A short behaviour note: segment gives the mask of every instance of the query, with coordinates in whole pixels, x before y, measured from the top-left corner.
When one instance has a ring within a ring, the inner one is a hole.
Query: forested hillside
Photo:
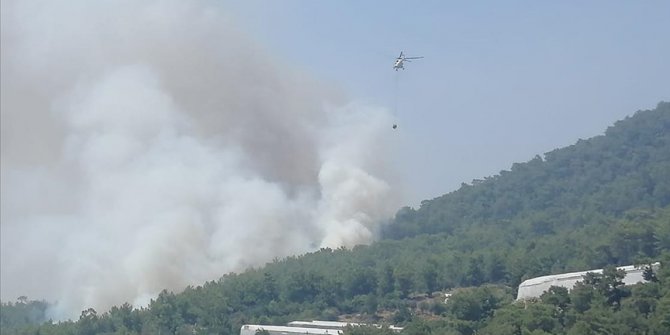
[[[323,249],[314,253],[277,260],[261,268],[224,276],[220,279],[178,293],[164,292],[146,308],[138,310],[124,304],[105,313],[89,310],[83,312],[80,321],[31,325],[16,311],[28,302],[3,303],[0,318],[3,334],[166,334],[237,334],[243,323],[279,324],[298,319],[336,319],[346,317],[357,320],[406,325],[405,334],[505,334],[548,333],[587,334],[591,332],[666,334],[670,332],[670,271],[668,267],[670,244],[670,103],[660,103],[656,109],[638,112],[633,116],[617,122],[602,135],[538,156],[526,163],[518,163],[498,175],[462,185],[459,190],[422,203],[419,209],[403,208],[382,233],[384,238],[370,246],[360,246],[353,249]],[[517,284],[526,278],[560,272],[592,269],[614,265],[643,264],[658,260],[662,262],[660,273],[650,275],[654,282],[629,288],[620,287],[618,273],[611,268],[602,276],[595,276],[572,292],[554,291],[529,306],[511,304]],[[441,296],[430,297],[438,291],[452,291],[455,295],[445,305]]]
[[[499,264],[501,255],[507,269],[509,283],[516,284],[524,277],[566,270],[596,268],[611,264],[631,263],[636,257],[655,257],[658,253],[654,246],[669,247],[668,228],[662,220],[655,226],[641,224],[641,220],[670,205],[670,103],[660,103],[655,110],[638,112],[633,116],[617,122],[601,136],[579,141],[574,145],[546,153],[543,158],[538,156],[528,162],[512,164],[511,171],[503,171],[498,175],[462,185],[459,190],[430,201],[424,201],[419,209],[404,208],[397,215],[395,222],[385,230],[384,237],[398,239],[427,234],[445,234],[455,251],[467,255],[476,254],[474,261],[491,259],[487,263]],[[492,277],[487,280],[496,281],[502,278]]]
[[[617,122],[602,135],[586,140],[580,140],[574,145],[546,153],[543,158],[538,155],[527,163],[514,163],[510,171],[503,171],[498,175],[462,185],[461,189],[430,201],[424,201],[419,210],[405,209],[399,213],[395,223],[386,230],[386,237],[398,239],[422,234],[447,233],[454,236],[468,230],[473,225],[495,225],[499,227],[518,226],[509,222],[524,222],[523,233],[534,235],[544,235],[589,224],[601,217],[620,217],[625,212],[634,208],[652,208],[668,206],[670,200],[670,104],[661,102],[656,110],[639,112],[633,116]]]

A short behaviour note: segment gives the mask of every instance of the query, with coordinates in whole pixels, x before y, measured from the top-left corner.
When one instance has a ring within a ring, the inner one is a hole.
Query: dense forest
[[[670,334],[670,103],[660,103],[655,110],[640,111],[614,124],[604,134],[537,156],[528,162],[513,164],[510,170],[482,180],[476,180],[438,198],[424,201],[418,209],[402,208],[381,233],[382,239],[372,245],[346,249],[324,249],[309,254],[279,259],[261,268],[223,275],[220,279],[176,293],[164,291],[145,308],[133,309],[128,303],[102,313],[90,309],[82,312],[79,320],[58,323],[44,320],[47,304],[22,297],[16,302],[3,302],[0,311],[0,328],[4,334],[238,334],[241,324],[283,324],[296,319],[349,320],[405,325],[404,334]],[[536,301],[513,303],[517,285],[525,279],[541,275],[606,267],[602,275],[590,274],[572,291],[555,288]],[[624,287],[614,265],[648,264],[654,261],[663,263],[657,272],[647,271],[648,283]],[[389,333],[387,329],[347,329],[350,334]],[[445,304],[442,292],[453,293]]]

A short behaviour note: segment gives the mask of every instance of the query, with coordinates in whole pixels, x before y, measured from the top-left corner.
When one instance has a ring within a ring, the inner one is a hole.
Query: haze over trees
[[[670,334],[670,103],[659,103],[655,110],[640,111],[608,128],[604,135],[578,141],[574,145],[539,155],[527,162],[513,164],[510,171],[462,185],[460,189],[424,203],[417,209],[403,207],[384,229],[381,240],[369,246],[359,246],[352,249],[325,249],[305,255],[278,259],[262,268],[223,275],[220,279],[176,293],[164,291],[145,308],[135,309],[127,304],[106,311],[84,310],[78,321],[42,324],[46,304],[22,299],[15,303],[4,302],[0,311],[2,334],[238,334],[241,324],[280,324],[299,319],[334,320],[344,316],[361,321],[404,325],[406,334]],[[605,267],[603,275],[591,274],[572,291],[554,287],[535,302],[512,303],[517,285],[525,279],[546,274],[585,270]],[[660,271],[646,273],[651,282],[624,288],[615,265],[646,264],[661,260]],[[349,334],[381,333],[386,330],[350,329]],[[435,292],[453,291],[447,303]]]

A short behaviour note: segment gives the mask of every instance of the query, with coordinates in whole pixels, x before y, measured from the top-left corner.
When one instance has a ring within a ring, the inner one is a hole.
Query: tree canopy
[[[403,334],[637,334],[670,334],[670,185],[670,103],[660,103],[655,110],[640,111],[614,124],[604,134],[538,156],[525,163],[514,163],[509,171],[460,186],[458,190],[421,204],[419,209],[403,207],[382,231],[382,239],[371,245],[345,249],[324,249],[308,254],[276,260],[260,268],[222,275],[219,279],[177,293],[162,291],[147,307],[135,309],[127,303],[107,311],[84,310],[77,321],[54,323],[45,319],[46,303],[20,299],[15,303],[3,301],[0,311],[0,329],[6,334],[238,334],[241,324],[282,324],[294,320],[353,318],[357,321],[406,325]],[[535,302],[512,303],[516,288],[521,281],[535,276],[605,267],[603,275],[591,274],[571,291],[554,287]],[[614,265],[646,264],[654,260],[662,260],[661,270],[645,273],[651,282],[625,288]],[[387,328],[359,328],[346,330],[349,334],[388,333]],[[453,292],[446,304],[438,292]]]

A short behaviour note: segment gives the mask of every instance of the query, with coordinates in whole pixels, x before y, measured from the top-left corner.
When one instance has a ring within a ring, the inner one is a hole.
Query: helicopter
[[[397,57],[393,66],[393,67],[397,72],[399,68],[404,70],[404,61],[411,62],[410,60],[414,59],[418,59],[425,58],[421,56],[419,57],[407,57],[403,54],[402,50],[399,56]]]

